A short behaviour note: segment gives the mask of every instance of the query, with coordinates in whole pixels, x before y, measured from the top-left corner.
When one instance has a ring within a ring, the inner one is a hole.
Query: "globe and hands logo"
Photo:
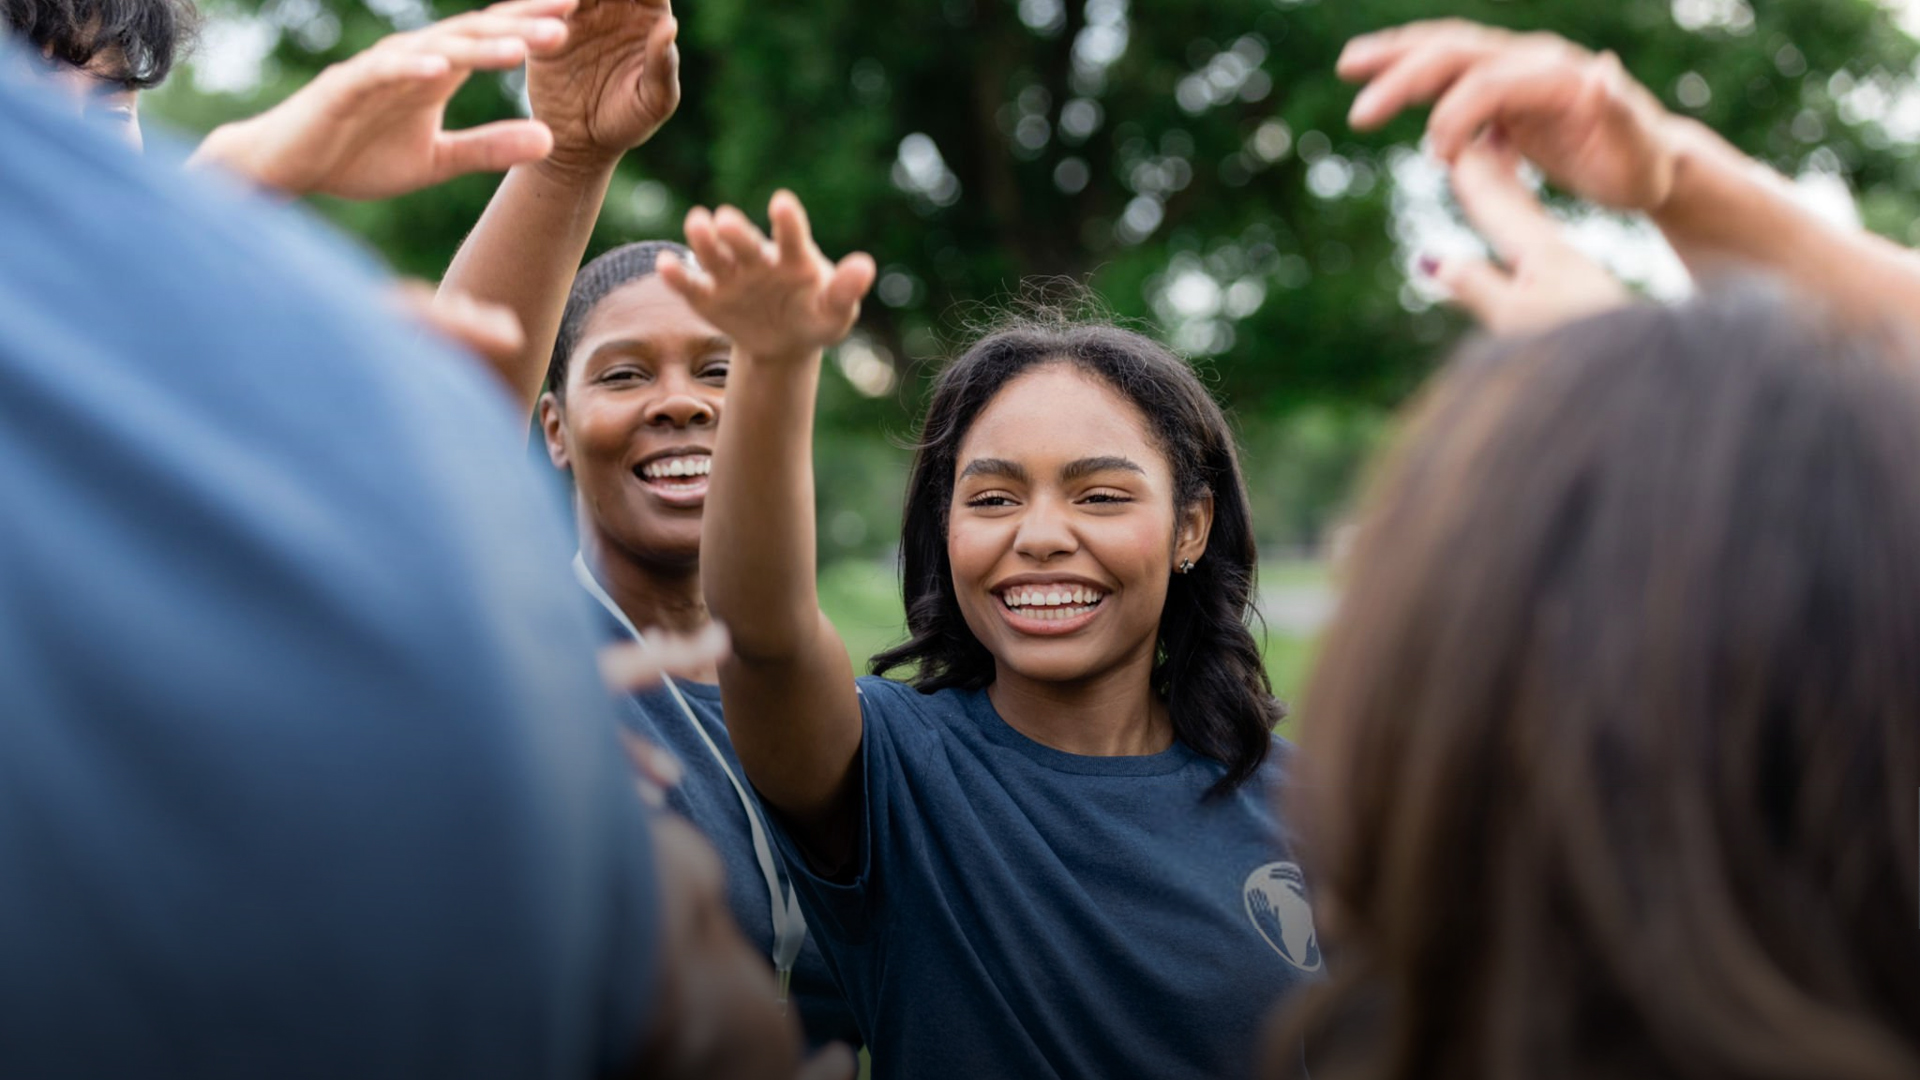
[[[1303,971],[1318,971],[1322,965],[1322,957],[1306,892],[1304,876],[1298,866],[1290,862],[1272,862],[1257,868],[1247,878],[1243,888],[1247,914],[1260,934],[1285,960]]]

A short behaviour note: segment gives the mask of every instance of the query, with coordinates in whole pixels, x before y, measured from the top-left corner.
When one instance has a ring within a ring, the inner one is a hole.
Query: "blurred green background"
[[[1907,241],[1920,197],[1920,104],[1913,41],[1874,0],[813,0],[806,3],[681,0],[684,105],[661,134],[625,161],[592,247],[672,234],[689,205],[732,202],[755,210],[781,185],[803,196],[827,251],[870,250],[883,271],[856,337],[838,352],[823,393],[818,462],[824,595],[860,657],[898,635],[899,605],[891,559],[912,424],[931,375],[1001,303],[1036,292],[1035,279],[1088,285],[1117,316],[1148,328],[1194,359],[1238,422],[1267,567],[1262,594],[1273,673],[1283,697],[1293,697],[1332,595],[1324,560],[1364,463],[1400,404],[1464,329],[1409,269],[1421,254],[1471,251],[1436,170],[1417,153],[1420,115],[1361,137],[1343,123],[1353,92],[1332,77],[1333,58],[1351,35],[1442,14],[1557,33],[1612,51],[1674,110],[1698,117],[1801,182],[1811,201]],[[404,0],[203,0],[210,19],[197,58],[146,105],[151,115],[189,132],[256,111],[380,35],[475,5]],[[436,279],[493,190],[494,178],[477,176],[390,203],[318,205],[404,273]],[[1659,296],[1685,291],[1684,276],[1645,224],[1565,209],[1577,241]],[[512,115],[524,108],[519,78],[481,75],[460,92],[449,114],[454,127]]]

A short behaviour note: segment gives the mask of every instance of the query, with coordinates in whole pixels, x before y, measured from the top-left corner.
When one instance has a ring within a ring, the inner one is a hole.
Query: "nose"
[[[717,418],[717,405],[686,382],[676,381],[661,387],[662,393],[649,404],[646,410],[646,422],[652,426],[681,428],[712,425]]]
[[[1019,522],[1013,546],[1016,554],[1033,561],[1043,563],[1077,551],[1079,544],[1069,519],[1069,509],[1058,500],[1043,496],[1030,501]]]

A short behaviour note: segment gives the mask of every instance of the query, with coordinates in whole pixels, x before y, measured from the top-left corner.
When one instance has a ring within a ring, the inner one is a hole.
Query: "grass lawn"
[[[827,567],[822,574],[819,586],[822,609],[828,614],[846,642],[856,670],[864,673],[869,656],[904,639],[904,618],[896,574],[892,565],[850,560]],[[1297,708],[1316,642],[1313,637],[1270,633],[1262,643],[1268,671],[1277,696]],[[1315,587],[1325,582],[1325,570],[1321,563],[1291,560],[1262,567],[1261,582],[1266,586]],[[1284,736],[1291,735],[1294,720],[1290,719],[1277,729]]]

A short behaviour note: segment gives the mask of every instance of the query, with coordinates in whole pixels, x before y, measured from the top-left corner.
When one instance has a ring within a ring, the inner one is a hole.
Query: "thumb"
[[[520,119],[494,122],[461,131],[440,133],[435,142],[430,184],[437,184],[468,173],[504,171],[512,166],[543,158],[553,147],[552,132],[538,120]]]
[[[856,252],[845,257],[837,264],[825,290],[825,299],[830,309],[836,312],[856,313],[861,300],[871,287],[877,275],[877,267],[872,257],[864,252]]]
[[[1516,321],[1514,309],[1518,300],[1513,280],[1509,275],[1485,260],[1476,259],[1446,261],[1434,270],[1434,278],[1452,297],[1454,302],[1466,310],[1484,327],[1494,333],[1504,332]]]
[[[676,106],[680,97],[679,78],[679,55],[677,47],[678,22],[671,16],[666,16],[653,28],[645,48],[645,65],[642,77],[645,90],[657,96],[656,100]]]

